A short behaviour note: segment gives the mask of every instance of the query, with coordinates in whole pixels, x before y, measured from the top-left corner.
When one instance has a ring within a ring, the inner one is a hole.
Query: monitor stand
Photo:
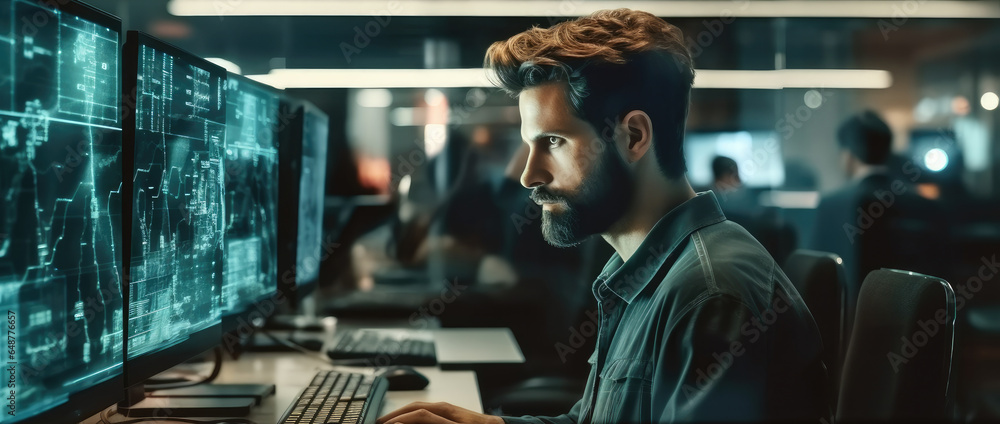
[[[217,347],[214,351],[215,355],[215,367],[204,383],[187,384],[177,387],[150,388],[144,384],[149,382],[149,379],[143,384],[144,398],[208,398],[213,399],[224,398],[253,398],[256,405],[260,405],[264,398],[275,393],[275,385],[271,384],[215,384],[207,383],[217,377],[224,363],[221,349]]]
[[[314,314],[312,316],[302,315],[277,315],[273,317],[266,326],[266,328],[278,330],[292,330],[312,332],[320,332],[324,331],[324,320],[328,317],[319,317]]]
[[[265,328],[277,330],[293,330],[298,331],[321,332],[325,331],[332,326],[336,326],[336,319],[331,317],[322,317],[317,315],[317,310],[316,299],[314,295],[309,295],[300,300],[299,306],[300,310],[298,314],[290,314],[276,315],[272,317],[265,326]]]
[[[195,386],[171,389],[165,389],[157,390],[144,394],[148,398],[250,398],[254,399],[256,405],[260,405],[264,398],[275,393],[275,385],[271,384],[203,384]]]
[[[243,417],[249,415],[251,407],[255,404],[255,399],[251,397],[200,398],[146,397],[143,384],[138,384],[127,389],[126,394],[126,399],[118,404],[118,413],[125,416],[145,418],[154,417]]]

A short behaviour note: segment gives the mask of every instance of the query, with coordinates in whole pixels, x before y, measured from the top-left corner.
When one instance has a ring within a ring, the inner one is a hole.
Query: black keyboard
[[[383,377],[365,374],[330,371],[320,371],[292,403],[278,422],[280,424],[328,423],[347,424],[370,424],[376,421],[389,384]]]
[[[374,332],[362,330],[343,330],[343,335],[333,347],[325,353],[333,360],[351,360],[366,359],[371,361],[371,366],[405,365],[414,366],[433,366],[437,364],[435,348],[433,341],[416,338]]]

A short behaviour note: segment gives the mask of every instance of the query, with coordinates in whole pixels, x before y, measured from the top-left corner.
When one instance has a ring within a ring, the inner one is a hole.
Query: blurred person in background
[[[455,128],[450,128],[444,150],[415,172],[404,177],[406,190],[399,189],[397,212],[382,226],[361,237],[351,251],[357,279],[374,283],[379,270],[399,268],[415,270],[426,270],[430,261],[440,260],[449,278],[457,278],[464,282],[482,282],[488,284],[513,285],[517,280],[517,275],[508,261],[502,257],[504,235],[501,227],[495,224],[503,219],[502,211],[495,202],[492,173],[501,173],[486,163],[488,145],[476,144]],[[366,287],[372,284],[361,282],[358,286]],[[444,187],[442,194],[437,192],[436,187]]]
[[[717,156],[712,160],[711,167],[713,174],[713,182],[711,188],[715,193],[723,210],[728,218],[744,225],[736,216],[748,218],[759,214],[759,206],[756,201],[744,187],[740,176],[739,167],[734,159],[724,156]]]
[[[892,133],[887,124],[873,111],[868,110],[849,117],[839,126],[836,137],[841,150],[840,157],[841,166],[848,180],[846,185],[832,192],[824,194],[817,208],[817,215],[814,228],[813,245],[815,249],[838,254],[844,259],[849,275],[856,273],[857,261],[854,245],[857,238],[852,236],[852,229],[845,230],[845,225],[853,225],[862,199],[869,194],[878,191],[892,189],[887,164],[891,156]]]
[[[911,254],[911,248],[926,252],[934,251],[923,234],[939,230],[941,226],[931,223],[940,216],[936,205],[916,195],[913,183],[921,171],[911,162],[900,164],[902,173],[892,173],[888,166],[892,157],[892,131],[883,119],[874,111],[867,110],[848,117],[838,128],[836,137],[841,150],[841,165],[849,181],[845,186],[824,195],[818,205],[812,241],[813,249],[838,254],[842,259],[847,276],[848,318],[852,322],[861,284],[868,272],[885,267],[942,275],[932,265],[941,258],[923,258],[923,254]],[[853,328],[850,321],[847,329]]]
[[[565,414],[554,417],[500,417],[477,413],[445,403],[413,403],[381,417],[378,422],[544,423],[769,420],[819,421],[830,418],[820,335],[800,296],[765,249],[739,225],[727,220],[712,191],[696,195],[687,180],[682,145],[694,70],[681,30],[646,12],[621,9],[602,11],[546,29],[535,27],[489,47],[485,65],[496,72],[499,85],[519,99],[522,139],[530,147],[520,182],[542,208],[542,234],[552,246],[574,246],[598,234],[616,250],[591,288],[599,304],[597,343],[584,396]],[[768,331],[744,332],[745,325],[778,312]]]
[[[742,188],[742,181],[740,177],[738,166],[734,159],[724,156],[716,156],[712,161],[711,167],[713,172],[713,188],[718,194],[731,191],[735,191]]]

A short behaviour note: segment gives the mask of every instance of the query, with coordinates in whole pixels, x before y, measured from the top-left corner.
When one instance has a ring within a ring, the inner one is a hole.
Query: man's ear
[[[629,163],[634,163],[646,155],[652,146],[653,136],[651,121],[648,115],[644,112],[640,110],[635,110],[626,114],[622,120],[622,133],[621,138],[617,140],[620,148],[623,154],[623,158]]]

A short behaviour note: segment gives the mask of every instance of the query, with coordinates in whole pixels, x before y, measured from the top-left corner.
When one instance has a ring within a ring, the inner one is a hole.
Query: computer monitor
[[[119,191],[122,179],[120,150],[122,138],[119,55],[122,23],[119,19],[80,3],[21,0],[0,0],[0,127],[0,268],[0,307],[4,312],[3,326],[8,345],[3,349],[4,387],[0,422],[42,422],[75,421],[89,416],[121,400],[123,384],[121,218]]]
[[[784,184],[785,174],[780,139],[773,131],[742,131],[720,132],[690,131],[685,135],[684,154],[688,170],[688,177],[691,184],[698,187],[710,187],[714,180],[711,164],[715,156],[725,156],[735,160],[739,168],[740,176],[744,186],[751,188],[764,188],[779,187]]]
[[[279,179],[284,186],[279,195],[280,204],[298,206],[279,208],[279,289],[283,297],[289,299],[291,307],[297,307],[302,299],[314,290],[318,280],[320,264],[324,256],[334,248],[333,244],[323,238],[323,216],[325,197],[326,162],[329,133],[329,117],[311,103],[304,101],[286,101],[283,108],[291,112],[289,125],[285,126],[280,135],[279,155],[280,159]]]
[[[278,173],[278,132],[281,121],[280,110],[281,93],[271,87],[234,74],[229,74],[226,86],[226,134],[224,163],[225,177],[225,239],[226,259],[223,272],[222,307],[224,333],[247,332],[258,324],[253,321],[266,319],[275,309],[273,297],[277,290],[278,265],[277,260],[278,243],[277,239],[279,182]]]
[[[143,382],[154,375],[218,345],[221,339],[222,285],[225,260],[225,197],[226,87],[227,75],[224,69],[143,33],[128,31],[123,57],[125,103],[128,108],[124,125],[124,151],[126,176],[123,187],[129,198],[123,204],[123,214],[131,218],[131,225],[124,227],[126,265],[130,271],[126,286],[125,369],[126,399],[118,408],[133,407],[144,398]]]
[[[948,180],[961,178],[963,163],[960,147],[956,140],[955,132],[949,129],[915,129],[910,132],[910,141],[908,150],[904,155],[904,159],[915,165],[919,170],[909,167],[898,166],[906,173],[905,177],[912,180],[915,175],[920,175],[916,182],[940,182]]]

